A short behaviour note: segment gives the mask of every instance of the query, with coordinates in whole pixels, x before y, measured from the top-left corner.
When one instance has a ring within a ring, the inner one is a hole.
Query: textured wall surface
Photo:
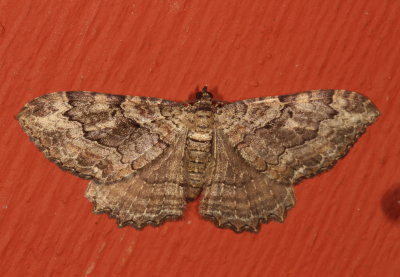
[[[400,94],[400,2],[396,0],[330,0],[185,1],[181,0],[101,1],[0,0],[0,232],[0,276],[400,276]],[[167,223],[159,228],[146,227],[142,232],[131,228],[117,228],[115,221],[104,215],[93,215],[91,203],[83,197],[88,182],[63,171],[43,157],[23,132],[14,117],[26,102],[44,93],[63,90],[82,90],[159,97],[180,101],[188,100],[205,83],[218,98],[229,101],[255,97],[291,93],[311,89],[342,88],[359,92],[369,97],[381,111],[381,117],[331,171],[296,186],[297,205],[289,214],[284,224],[274,222],[263,226],[258,234],[236,234],[229,230],[218,229],[210,222],[201,219],[197,212],[199,201],[191,202],[182,221]]]

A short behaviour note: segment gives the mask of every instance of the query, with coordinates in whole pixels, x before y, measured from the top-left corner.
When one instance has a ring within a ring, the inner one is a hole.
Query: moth
[[[359,93],[343,90],[313,90],[295,94],[249,99],[230,103],[214,100],[212,95],[205,86],[197,95],[194,101],[181,103],[155,98],[117,95],[80,91],[68,91],[51,93],[39,97],[26,104],[17,116],[21,126],[44,155],[63,169],[90,181],[85,195],[94,205],[94,213],[106,213],[116,219],[120,227],[128,225],[140,229],[147,225],[158,226],[165,222],[181,218],[188,201],[201,197],[199,211],[202,217],[215,223],[218,227],[231,229],[236,232],[248,231],[257,232],[261,224],[272,220],[283,222],[289,209],[295,205],[294,185],[329,169],[348,152],[350,148],[379,115],[379,111],[369,99]]]

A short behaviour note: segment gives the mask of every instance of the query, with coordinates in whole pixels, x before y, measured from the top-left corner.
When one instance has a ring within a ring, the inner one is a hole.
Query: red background
[[[0,0],[0,141],[1,145],[0,188],[0,276],[369,276],[400,276],[400,96],[400,2],[396,0],[300,0],[206,1],[160,0],[66,1]],[[14,117],[26,102],[44,93],[63,90],[82,90],[157,97],[180,101],[187,101],[205,83],[220,99],[231,101],[247,98],[290,93],[311,89],[341,88],[361,92],[376,104],[382,115],[352,149],[348,155],[331,170],[296,187],[297,205],[289,214],[284,224],[274,222],[263,226],[258,234],[236,234],[229,230],[218,229],[210,222],[201,219],[197,212],[199,201],[190,204],[182,221],[167,223],[158,228],[147,227],[141,231],[130,228],[119,229],[106,215],[93,215],[92,204],[83,197],[87,182],[65,172],[44,158],[23,132]]]

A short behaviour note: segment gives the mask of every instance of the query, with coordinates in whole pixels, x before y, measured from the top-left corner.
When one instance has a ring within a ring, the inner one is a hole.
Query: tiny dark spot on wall
[[[395,221],[400,224],[400,184],[397,184],[397,185],[390,189],[385,192],[381,200],[381,203],[382,209],[384,213],[390,220]]]

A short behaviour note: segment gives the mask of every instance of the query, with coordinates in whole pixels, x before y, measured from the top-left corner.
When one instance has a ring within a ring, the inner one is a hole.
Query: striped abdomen
[[[212,151],[213,129],[214,120],[212,111],[210,106],[202,106],[197,108],[193,114],[193,127],[188,132],[185,151],[185,170],[186,180],[190,188],[187,194],[187,198],[195,198],[200,191],[207,177],[205,176],[207,167],[210,160]]]

